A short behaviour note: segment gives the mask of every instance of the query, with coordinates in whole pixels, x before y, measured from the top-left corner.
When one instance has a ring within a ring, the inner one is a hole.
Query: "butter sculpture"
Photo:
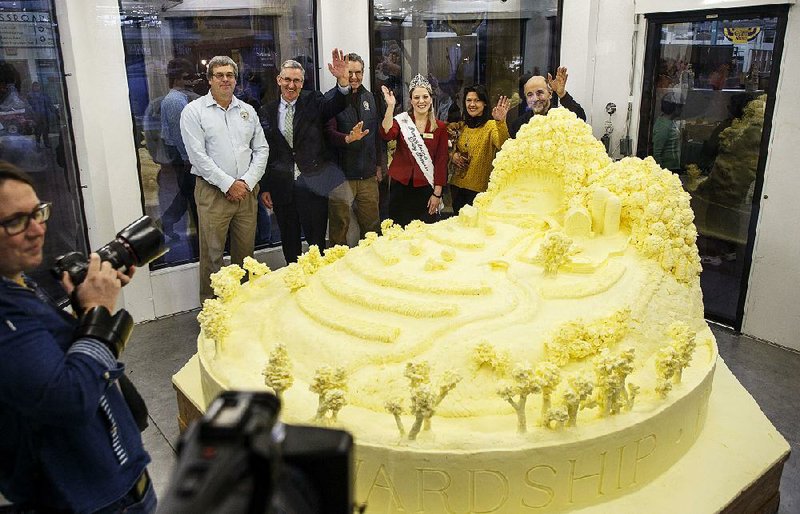
[[[559,512],[596,505],[629,493],[658,477],[689,449],[703,429],[717,353],[715,341],[703,318],[696,234],[688,198],[677,177],[648,158],[611,162],[588,126],[564,109],[554,109],[547,117],[536,116],[497,155],[489,188],[455,217],[430,225],[415,222],[404,228],[384,221],[381,236],[370,234],[354,248],[335,247],[322,254],[314,247],[295,264],[271,273],[248,261],[249,283],[239,287],[242,269],[224,267],[213,281],[219,298],[204,303],[198,347],[205,398],[212,398],[223,389],[273,389],[283,397],[283,418],[289,423],[315,423],[347,429],[355,435],[357,496],[374,513],[423,512],[429,514]]]

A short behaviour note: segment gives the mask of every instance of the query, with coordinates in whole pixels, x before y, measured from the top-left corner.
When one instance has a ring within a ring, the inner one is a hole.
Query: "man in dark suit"
[[[261,181],[263,206],[274,210],[281,234],[283,252],[287,263],[296,262],[301,252],[301,228],[309,245],[317,245],[322,252],[325,248],[328,211],[328,194],[344,181],[343,172],[333,163],[333,156],[327,145],[324,129],[327,121],[347,107],[347,96],[350,92],[346,59],[342,51],[334,49],[331,63],[327,66],[339,84],[324,95],[320,92],[303,90],[304,68],[298,61],[288,60],[282,64],[277,80],[281,93],[280,98],[266,105],[259,114],[270,149],[266,171]]]

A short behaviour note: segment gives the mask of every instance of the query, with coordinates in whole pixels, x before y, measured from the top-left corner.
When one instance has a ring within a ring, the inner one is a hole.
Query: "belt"
[[[136,481],[130,491],[125,495],[133,498],[137,502],[142,500],[151,482],[147,469],[145,469],[140,476]]]

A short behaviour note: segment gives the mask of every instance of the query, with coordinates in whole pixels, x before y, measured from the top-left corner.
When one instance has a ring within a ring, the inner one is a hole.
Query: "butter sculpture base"
[[[650,514],[682,512],[689,513],[705,513],[722,512],[727,514],[776,512],[778,506],[780,477],[784,463],[789,455],[789,445],[761,411],[755,401],[736,379],[723,361],[719,358],[716,368],[705,427],[694,444],[679,461],[656,479],[625,496],[573,511],[581,514],[620,513],[641,513],[644,505]],[[173,378],[173,385],[177,393],[179,426],[182,430],[198,417],[213,398],[204,398],[199,361],[195,354]],[[523,511],[538,512],[522,507]]]

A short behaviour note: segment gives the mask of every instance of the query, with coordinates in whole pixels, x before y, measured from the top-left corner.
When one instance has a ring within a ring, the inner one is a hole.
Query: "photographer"
[[[146,513],[155,511],[156,497],[145,468],[150,459],[144,448],[132,408],[140,413],[144,405],[129,404],[120,387],[131,386],[124,376],[124,366],[117,361],[132,324],[130,317],[111,316],[121,287],[131,279],[92,253],[85,280],[75,287],[66,272],[61,279],[67,292],[71,294],[78,318],[58,308],[24,273],[40,266],[50,205],[39,200],[29,177],[9,164],[0,161],[0,435],[0,491],[19,512]]]

